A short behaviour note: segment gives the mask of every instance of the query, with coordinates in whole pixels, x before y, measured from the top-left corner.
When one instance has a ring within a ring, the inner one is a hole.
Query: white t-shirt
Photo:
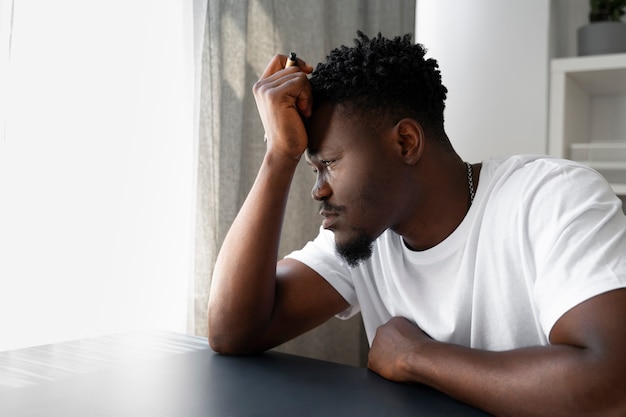
[[[603,177],[592,170],[571,161],[532,156],[517,156],[500,160],[490,160],[483,163],[474,202],[463,221],[451,235],[435,247],[424,251],[411,251],[404,244],[401,236],[387,229],[376,241],[371,259],[351,269],[336,255],[333,232],[322,229],[316,239],[288,256],[304,263],[324,277],[352,306],[338,317],[347,318],[361,311],[370,345],[377,328],[396,315],[407,318],[436,340],[485,350],[504,350],[534,345],[546,345],[554,323],[572,307],[596,295],[626,286],[626,220],[619,201]]]

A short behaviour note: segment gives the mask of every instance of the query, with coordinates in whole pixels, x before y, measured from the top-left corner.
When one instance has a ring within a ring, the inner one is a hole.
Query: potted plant
[[[589,24],[578,29],[578,51],[579,55],[589,55],[604,54],[626,52],[626,24],[621,21],[622,17],[626,12],[626,0],[590,0]]]

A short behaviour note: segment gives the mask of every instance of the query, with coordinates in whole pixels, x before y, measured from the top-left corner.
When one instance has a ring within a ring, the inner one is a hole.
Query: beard
[[[340,257],[352,268],[357,266],[362,262],[367,260],[371,257],[373,240],[363,231],[357,230],[355,236],[346,242],[342,243],[336,243],[336,250]]]

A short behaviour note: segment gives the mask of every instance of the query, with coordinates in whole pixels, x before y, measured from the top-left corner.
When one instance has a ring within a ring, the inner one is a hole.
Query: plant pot
[[[626,24],[621,22],[613,22],[595,22],[578,29],[578,54],[581,56],[603,54],[619,53],[626,52]]]

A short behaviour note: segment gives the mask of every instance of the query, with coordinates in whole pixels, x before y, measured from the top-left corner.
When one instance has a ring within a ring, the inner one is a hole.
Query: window
[[[0,139],[0,326],[3,330],[0,350],[146,327],[184,331],[192,259],[194,159],[193,121],[194,79],[193,56],[193,16],[191,2],[160,0],[112,0],[105,2],[78,0],[2,0],[2,72],[4,132]],[[13,7],[13,30],[7,30],[4,11]],[[5,46],[12,48],[9,62]]]

